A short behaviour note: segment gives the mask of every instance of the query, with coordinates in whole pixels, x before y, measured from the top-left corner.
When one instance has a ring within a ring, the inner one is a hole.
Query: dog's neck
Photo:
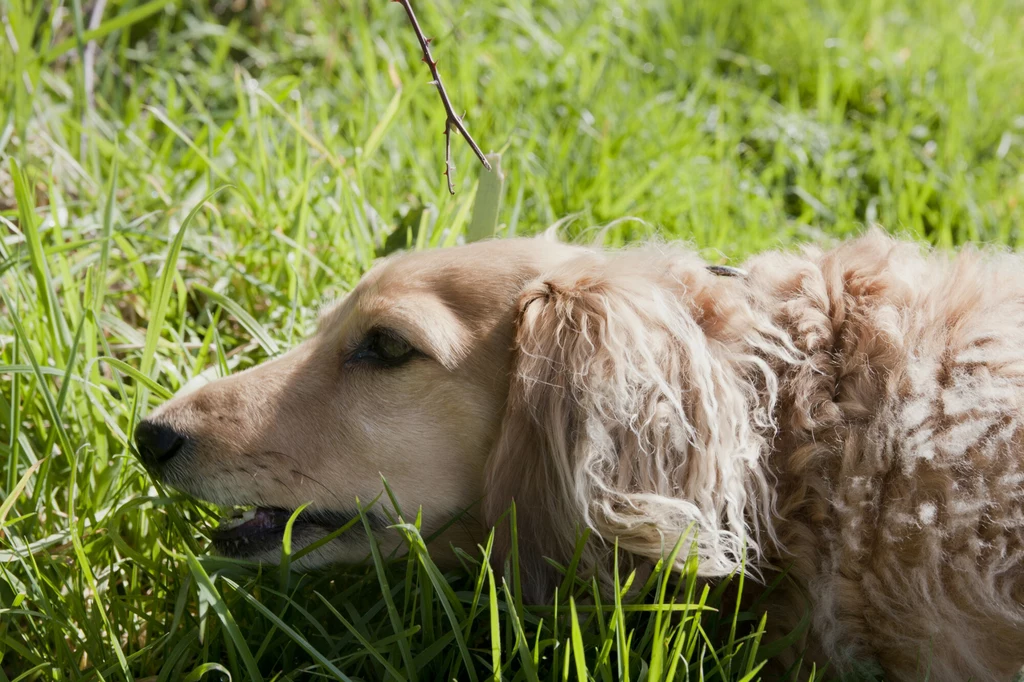
[[[908,304],[911,287],[887,267],[888,244],[861,243],[855,252],[842,247],[829,252],[809,251],[799,254],[768,253],[748,261],[741,285],[752,307],[785,336],[786,343],[800,353],[795,362],[777,356],[768,360],[778,386],[775,397],[767,394],[766,386],[758,385],[763,405],[774,401],[771,431],[764,432],[766,446],[763,463],[775,483],[774,526],[778,541],[774,546],[775,559],[783,565],[794,559],[787,550],[813,517],[819,525],[829,515],[825,491],[807,485],[807,480],[818,480],[826,488],[839,477],[843,451],[851,424],[858,424],[863,415],[855,413],[856,406],[881,403],[886,397],[886,381],[895,362],[891,343],[862,331],[867,311],[881,309],[895,310]],[[813,575],[812,565],[793,567],[794,573]],[[801,555],[798,561],[813,562],[815,557]],[[737,286],[731,280],[723,286]]]

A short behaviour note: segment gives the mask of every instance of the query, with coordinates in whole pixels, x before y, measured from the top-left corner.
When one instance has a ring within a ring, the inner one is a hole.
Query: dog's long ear
[[[771,496],[762,464],[763,432],[771,427],[770,404],[776,390],[765,357],[786,352],[773,327],[750,308],[737,283],[708,273],[698,259],[687,254],[644,251],[608,256],[587,254],[530,283],[520,297],[509,400],[501,434],[487,465],[485,519],[492,524],[516,501],[521,574],[528,599],[549,599],[557,576],[543,557],[565,562],[572,552],[577,528],[590,527],[600,539],[589,543],[582,560],[584,570],[598,567],[615,539],[629,555],[658,560],[688,531],[696,544],[703,574],[720,575],[730,573],[744,558],[744,548],[756,550],[757,522],[770,518]],[[509,550],[507,534],[498,544],[499,555]]]

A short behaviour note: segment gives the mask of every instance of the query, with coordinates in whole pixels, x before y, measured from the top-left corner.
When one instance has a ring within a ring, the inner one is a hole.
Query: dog
[[[807,655],[832,662],[840,672],[875,669],[892,679],[1010,681],[1024,660],[1024,257],[969,247],[955,255],[896,240],[877,230],[832,248],[758,254],[737,270],[709,265],[685,248],[661,243],[608,252],[539,238],[499,240],[389,257],[373,267],[348,296],[322,314],[316,335],[281,357],[170,400],[137,426],[136,443],[146,467],[165,483],[213,503],[256,507],[213,534],[217,552],[271,563],[278,559],[284,524],[292,511],[309,502],[294,524],[293,546],[306,547],[357,516],[357,504],[380,497],[383,477],[406,512],[422,509],[425,533],[474,508],[443,532],[444,542],[471,546],[515,504],[522,577],[533,600],[550,598],[557,576],[544,556],[562,563],[571,558],[579,528],[593,531],[579,569],[605,578],[615,549],[639,567],[663,559],[682,536],[692,543],[703,577],[719,578],[745,567],[755,575],[784,570],[788,580],[770,597],[782,621],[811,611]],[[366,555],[366,542],[347,532],[301,558],[304,566],[360,560]],[[510,552],[508,531],[495,541],[499,560]],[[386,517],[368,516],[387,538]]]

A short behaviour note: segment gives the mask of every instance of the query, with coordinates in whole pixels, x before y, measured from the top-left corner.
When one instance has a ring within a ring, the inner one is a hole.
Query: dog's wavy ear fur
[[[515,501],[517,510],[519,558],[525,596],[532,601],[550,600],[558,575],[543,557],[565,564],[571,556],[578,530],[588,527],[595,532],[581,560],[581,570],[592,572],[608,560],[616,537],[624,556],[654,562],[669,552],[684,533],[696,547],[703,575],[725,575],[737,568],[748,551],[757,553],[762,534],[770,534],[773,497],[763,462],[776,389],[772,358],[790,359],[795,352],[766,316],[753,310],[738,279],[715,277],[692,253],[646,249],[612,254],[586,253],[529,283],[519,299],[510,393],[501,433],[487,464],[485,520],[494,525]],[[507,531],[497,536],[497,556],[507,557],[510,540]]]

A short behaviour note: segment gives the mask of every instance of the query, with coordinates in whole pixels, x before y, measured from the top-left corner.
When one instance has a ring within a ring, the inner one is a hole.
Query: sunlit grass
[[[212,511],[167,496],[138,466],[127,443],[139,416],[201,373],[217,376],[245,368],[297,342],[314,326],[318,305],[347,290],[378,254],[396,245],[424,248],[460,242],[470,227],[481,170],[471,152],[455,138],[456,196],[449,197],[443,176],[443,115],[400,7],[384,1],[243,3],[111,0],[94,20],[95,1],[0,0],[0,672],[0,679],[146,679],[333,679],[753,679],[773,652],[756,609],[737,609],[727,586],[698,583],[693,562],[678,582],[660,571],[609,596],[569,568],[555,604],[525,609],[515,581],[488,568],[489,545],[462,557],[463,569],[443,573],[432,561],[413,519],[400,519],[410,555],[311,576],[213,559],[205,552]],[[485,152],[500,152],[506,176],[498,217],[499,234],[528,234],[560,222],[564,235],[615,244],[652,235],[690,240],[710,258],[732,260],[764,248],[849,235],[871,222],[945,246],[972,239],[1018,246],[1024,224],[1024,2],[998,0],[866,3],[716,0],[629,2],[422,2],[417,5],[451,94]]]

